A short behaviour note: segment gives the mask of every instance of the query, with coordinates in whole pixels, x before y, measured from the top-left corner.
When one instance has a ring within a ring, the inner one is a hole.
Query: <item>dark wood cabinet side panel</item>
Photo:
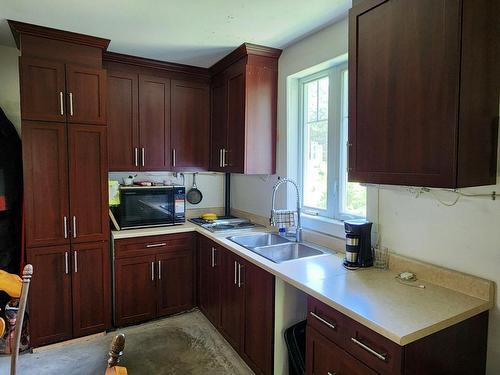
[[[78,123],[106,125],[107,112],[106,108],[107,96],[107,86],[106,71],[101,69],[97,69],[73,65],[66,65],[66,72],[67,98],[67,120],[71,123]]]
[[[245,262],[244,279],[245,298],[243,355],[252,369],[258,374],[273,374],[274,366],[274,303],[275,279],[273,275],[262,269],[248,262]]]
[[[31,282],[29,294],[30,331],[31,345],[35,347],[69,339],[72,337],[72,311],[71,288],[71,269],[69,263],[69,246],[64,245],[39,248],[27,248],[27,261],[33,265],[34,273]]]
[[[72,278],[73,302],[73,332],[75,337],[87,335],[104,331],[110,327],[111,314],[110,307],[110,276],[109,253],[108,242],[97,242],[95,243],[76,244],[72,245],[72,269],[73,273]]]
[[[139,75],[139,121],[141,156],[141,168],[144,170],[167,170],[171,169],[170,133],[170,80],[158,77],[154,77]]]
[[[66,132],[65,124],[23,121],[22,125],[23,129],[22,140],[23,148],[24,196],[26,215],[26,247],[42,246],[64,244],[69,244],[69,205],[68,168]],[[64,218],[66,218],[66,232]]]
[[[405,366],[404,375],[416,375],[424,374],[428,375],[449,374],[463,375],[470,374],[484,374],[486,369],[487,337],[488,333],[488,311],[431,335],[409,344],[405,348]]]
[[[277,121],[277,71],[254,65],[247,65],[246,70],[246,128],[245,151],[245,174],[274,174],[276,171],[276,143]]]
[[[209,122],[210,118],[209,107],[209,85],[186,81],[175,81],[171,82],[171,146],[175,155],[175,159],[172,163],[172,167],[177,170],[185,168],[207,170],[208,168],[210,135]]]
[[[122,259],[115,260],[115,325],[120,326],[150,320],[156,316],[156,298],[155,255]]]
[[[70,201],[72,237],[72,242],[77,243],[86,242],[103,241],[109,237],[108,199],[107,176],[108,171],[107,164],[107,129],[101,126],[91,125],[72,124],[69,128],[69,137],[70,175]]]
[[[458,114],[460,30],[460,2],[424,0],[416,2],[386,1],[366,11],[351,10],[350,16],[349,65],[350,74],[349,101],[349,141],[352,145],[349,152],[350,180],[355,181],[394,184],[453,187],[456,183],[456,147]]]
[[[108,125],[108,139],[109,169],[112,171],[133,171],[139,169],[139,139],[138,116],[138,75],[134,73],[108,71],[108,101],[107,105],[108,111],[107,121]]]
[[[20,76],[21,116],[23,120],[34,120],[64,122],[66,121],[65,94],[65,69],[64,64],[60,62],[26,57],[20,57]]]

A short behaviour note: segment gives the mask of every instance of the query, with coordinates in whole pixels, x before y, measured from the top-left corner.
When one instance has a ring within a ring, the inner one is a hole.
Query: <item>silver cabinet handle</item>
[[[176,165],[176,150],[174,149],[172,149],[172,166],[175,167]]]
[[[338,373],[334,372],[333,373],[329,371],[328,371],[327,374],[328,375],[335,375]]]
[[[144,168],[145,164],[145,148],[142,148],[141,151],[141,159],[142,165]]]
[[[166,246],[166,243],[156,243],[154,244],[146,244],[146,248],[152,248],[157,247]]]
[[[78,271],[78,255],[77,251],[74,251],[74,272],[77,273]]]
[[[151,280],[153,281],[155,280],[154,275],[154,262],[151,262]]]
[[[67,239],[68,237],[67,220],[67,218],[65,215],[63,218],[63,222],[64,238]]]
[[[63,92],[62,91],[59,93],[60,99],[60,114],[63,115],[64,115],[64,106],[63,102],[64,102]]]
[[[212,247],[211,252],[211,266],[212,268],[215,267],[215,249],[216,248]]]
[[[383,361],[386,361],[387,359],[387,354],[385,353],[381,354],[371,348],[355,338],[351,337],[351,341],[378,358]]]
[[[69,253],[67,252],[65,252],[65,274],[69,274]]]
[[[138,150],[137,146],[134,150],[134,154],[135,166],[138,166]]]
[[[73,116],[73,95],[70,91],[69,95],[70,103],[70,116]]]
[[[237,285],[237,263],[238,262],[234,261],[234,284]]]
[[[161,280],[161,260],[158,260],[158,280]]]
[[[228,166],[228,163],[227,165],[226,160],[227,151],[226,149],[222,149],[222,166],[223,168]]]
[[[330,328],[335,330],[336,329],[336,325],[329,322],[322,318],[318,315],[313,312],[310,312],[310,315],[314,317],[314,318],[318,320]]]
[[[244,284],[241,281],[241,270],[243,267],[242,265],[238,263],[238,288],[242,288],[240,287]]]
[[[76,216],[73,216],[72,222],[73,224],[73,238],[77,238],[77,229]]]
[[[223,149],[221,149],[223,148],[219,149],[219,167],[222,168],[223,164]]]

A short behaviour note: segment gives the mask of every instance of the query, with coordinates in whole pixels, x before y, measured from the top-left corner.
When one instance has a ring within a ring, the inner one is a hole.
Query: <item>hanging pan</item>
[[[193,184],[190,190],[186,193],[186,198],[188,202],[194,205],[199,204],[203,198],[203,196],[201,192],[197,187],[196,182],[196,174],[198,173],[193,173]]]

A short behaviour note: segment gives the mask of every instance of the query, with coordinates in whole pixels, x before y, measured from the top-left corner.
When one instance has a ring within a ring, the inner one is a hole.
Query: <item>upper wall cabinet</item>
[[[104,56],[108,69],[108,126],[110,134],[109,153],[109,168],[113,171],[157,170],[162,171],[197,170],[207,170],[209,157],[209,74],[208,69],[189,67],[183,65],[167,63],[118,54],[108,53]]]
[[[348,145],[349,167],[349,180],[370,183],[454,188],[496,183],[496,162],[500,67],[498,56],[500,39],[498,26],[499,2],[487,0],[366,0],[351,9],[349,16],[349,138]]]
[[[84,67],[76,65],[65,64],[61,62],[29,57],[20,57],[21,98],[21,114],[23,120],[48,121],[96,124],[106,125],[106,74],[104,70],[91,67]]]
[[[245,43],[233,52],[210,68],[213,75],[211,101],[211,136],[210,169],[215,171],[251,174],[274,174],[276,169],[276,135],[277,89],[278,60],[281,50]]]

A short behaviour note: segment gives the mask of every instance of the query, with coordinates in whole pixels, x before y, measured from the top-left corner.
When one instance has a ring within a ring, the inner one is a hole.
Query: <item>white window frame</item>
[[[343,62],[330,68],[303,77],[298,80],[299,91],[298,95],[299,103],[298,123],[299,127],[298,132],[299,145],[298,150],[298,174],[302,197],[304,198],[304,135],[306,119],[306,110],[307,106],[305,92],[305,84],[325,77],[329,77],[328,118],[328,141],[327,157],[328,161],[327,178],[327,209],[322,209],[305,206],[303,198],[302,201],[302,209],[305,214],[335,220],[344,220],[361,217],[347,213],[342,212],[342,194],[346,194],[346,185],[347,181],[343,177],[340,170],[347,168],[347,149],[345,143],[347,139],[346,129],[342,129],[343,107],[345,103],[343,101],[344,83],[342,79],[342,73],[348,69],[348,62]]]

